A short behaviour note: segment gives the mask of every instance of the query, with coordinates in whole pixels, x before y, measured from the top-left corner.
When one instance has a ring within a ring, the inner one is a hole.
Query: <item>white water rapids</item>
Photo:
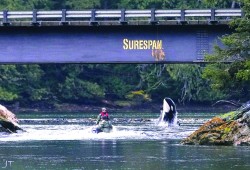
[[[148,140],[171,139],[181,139],[189,135],[208,119],[187,118],[179,119],[181,125],[169,126],[165,123],[161,122],[159,124],[159,119],[143,119],[139,120],[135,119],[114,119],[113,122],[114,130],[110,133],[101,133],[97,134],[92,132],[93,122],[86,118],[79,119],[73,118],[65,118],[61,119],[55,118],[50,118],[46,119],[21,119],[21,127],[27,131],[10,134],[0,133],[0,141],[18,141],[41,140],[92,140],[115,139],[123,139]]]

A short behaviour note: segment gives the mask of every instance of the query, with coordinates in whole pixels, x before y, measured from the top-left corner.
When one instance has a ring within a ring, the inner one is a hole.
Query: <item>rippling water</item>
[[[233,169],[249,169],[250,165],[249,161],[250,149],[247,147],[238,147],[192,146],[184,146],[179,144],[179,142],[216,114],[194,113],[184,113],[177,115],[181,126],[158,126],[158,113],[116,113],[112,114],[112,121],[115,128],[112,133],[102,133],[98,134],[92,133],[91,129],[95,123],[94,119],[96,114],[64,113],[56,114],[35,113],[31,114],[19,114],[20,124],[27,131],[9,135],[5,134],[0,134],[0,169],[5,167],[11,169],[99,169],[198,169],[220,169],[224,168]]]
[[[122,113],[113,116],[117,116],[112,120],[114,127],[113,132],[109,133],[102,133],[98,134],[92,133],[92,128],[95,124],[95,120],[89,118],[95,116],[88,113],[89,117],[81,117],[81,114],[75,114],[74,116],[68,117],[65,115],[38,115],[34,118],[21,118],[20,121],[21,127],[27,131],[25,132],[20,132],[16,134],[6,134],[1,136],[0,141],[14,141],[37,140],[78,140],[101,139],[148,139],[152,140],[167,139],[181,139],[185,137],[195,130],[201,124],[209,119],[205,117],[200,118],[196,116],[197,117],[183,117],[179,116],[179,121],[182,126],[175,126],[169,127],[163,124],[159,125],[158,118],[158,114],[146,113],[137,115],[126,113],[124,118]],[[25,116],[30,116],[28,115],[22,115]]]

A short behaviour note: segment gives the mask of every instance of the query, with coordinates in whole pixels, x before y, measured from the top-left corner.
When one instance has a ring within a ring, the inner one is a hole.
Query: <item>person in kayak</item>
[[[109,115],[106,108],[102,108],[101,112],[100,113],[97,118],[96,124],[98,125],[96,129],[96,131],[97,133],[102,132],[110,132],[112,130],[112,126],[110,120]]]

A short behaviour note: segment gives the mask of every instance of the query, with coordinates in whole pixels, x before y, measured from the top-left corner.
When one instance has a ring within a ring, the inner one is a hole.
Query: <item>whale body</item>
[[[168,123],[169,126],[173,125],[177,125],[177,115],[176,106],[174,102],[171,98],[166,97],[166,98],[163,99],[163,104],[160,117],[159,120],[160,123],[165,122],[163,123]]]

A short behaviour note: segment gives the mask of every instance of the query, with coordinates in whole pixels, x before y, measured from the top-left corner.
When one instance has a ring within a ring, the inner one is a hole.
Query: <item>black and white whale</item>
[[[167,126],[176,125],[177,125],[177,113],[178,115],[176,108],[176,106],[174,102],[171,98],[166,97],[166,98],[163,99],[163,104],[159,120],[159,124],[166,123],[169,125]]]

